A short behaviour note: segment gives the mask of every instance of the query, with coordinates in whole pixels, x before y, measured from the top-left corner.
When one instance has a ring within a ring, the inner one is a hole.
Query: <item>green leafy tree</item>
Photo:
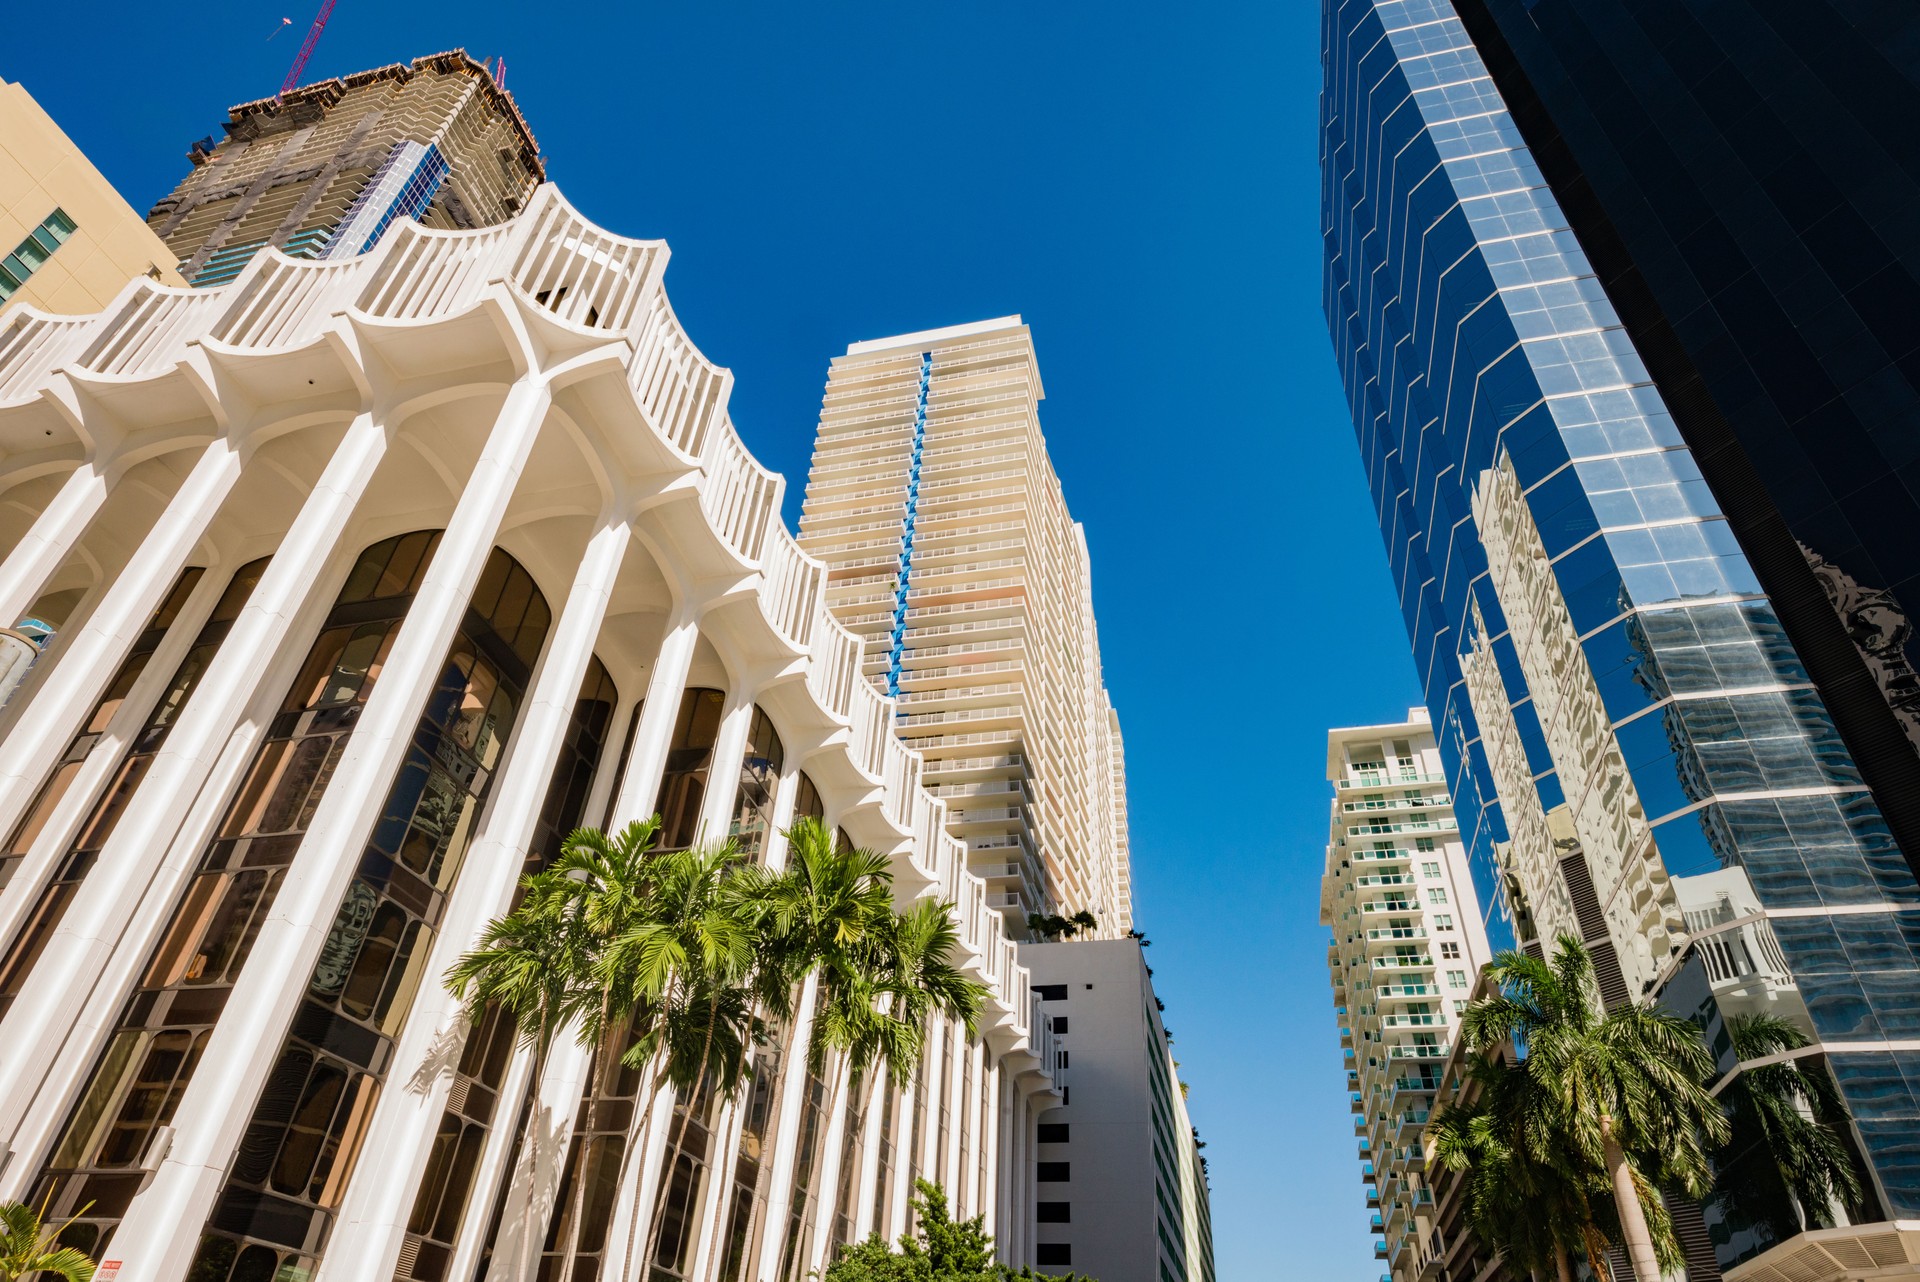
[[[824,1282],[1041,1282],[1094,1282],[1080,1274],[1037,1274],[1025,1266],[1017,1271],[993,1261],[993,1238],[985,1232],[983,1215],[962,1222],[952,1219],[946,1192],[923,1178],[914,1182],[918,1195],[911,1202],[918,1227],[899,1238],[897,1249],[890,1247],[877,1232],[864,1241],[841,1248],[822,1276]]]
[[[1633,1002],[1602,1014],[1591,958],[1578,939],[1562,934],[1550,963],[1513,950],[1499,955],[1487,970],[1496,990],[1467,1006],[1459,1027],[1468,1050],[1481,1057],[1499,1055],[1509,1046],[1522,1047],[1522,1057],[1490,1104],[1494,1135],[1530,1163],[1559,1171],[1571,1193],[1587,1194],[1599,1174],[1612,1192],[1612,1218],[1601,1201],[1586,1196],[1586,1230],[1623,1242],[1638,1282],[1657,1282],[1663,1271],[1681,1268],[1684,1260],[1658,1189],[1670,1188],[1696,1199],[1706,1196],[1712,1183],[1708,1152],[1729,1139],[1728,1117],[1705,1087],[1716,1065],[1695,1024],[1672,1014]]]
[[[1741,1069],[1720,1093],[1732,1120],[1732,1137],[1717,1155],[1729,1208],[1742,1215],[1767,1220],[1787,1235],[1805,1228],[1833,1228],[1836,1209],[1858,1210],[1863,1187],[1853,1158],[1843,1138],[1848,1112],[1828,1072],[1815,1061],[1801,1057]],[[1727,1028],[1735,1058],[1744,1063],[1806,1048],[1811,1042],[1796,1025],[1773,1015],[1751,1014],[1728,1018]]]
[[[0,1203],[0,1282],[16,1282],[37,1275],[50,1275],[65,1282],[89,1282],[95,1272],[95,1263],[80,1249],[58,1245],[58,1239],[74,1220],[50,1229],[43,1226],[44,1205],[39,1211],[20,1202]]]

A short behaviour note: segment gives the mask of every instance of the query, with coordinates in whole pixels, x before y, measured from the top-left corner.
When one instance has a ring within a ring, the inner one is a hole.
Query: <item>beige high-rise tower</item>
[[[1102,937],[1123,934],[1132,927],[1124,769],[1118,719],[1104,688],[1084,534],[1069,514],[1040,429],[1037,404],[1044,395],[1029,329],[1015,316],[854,344],[830,366],[801,523],[801,545],[831,568],[827,601],[838,618],[867,641],[866,675],[880,690],[899,695],[898,734],[924,758],[927,783],[949,803],[949,830],[968,844],[972,869],[990,883],[991,901],[1019,935],[1029,914],[1092,912]]]

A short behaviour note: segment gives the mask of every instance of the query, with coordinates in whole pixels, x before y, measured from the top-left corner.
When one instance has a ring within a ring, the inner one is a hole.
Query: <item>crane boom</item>
[[[277,98],[282,98],[297,86],[301,75],[323,31],[334,8],[336,0],[323,0],[322,5],[303,42],[280,88]]]

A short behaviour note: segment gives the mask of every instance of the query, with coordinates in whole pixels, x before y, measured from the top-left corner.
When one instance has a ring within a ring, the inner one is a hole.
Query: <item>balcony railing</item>
[[[1377,969],[1432,969],[1434,964],[1431,955],[1400,955],[1376,957],[1372,959],[1372,968]]]
[[[1396,1045],[1388,1048],[1389,1057],[1396,1059],[1423,1059],[1444,1060],[1450,1050],[1448,1043],[1437,1043],[1430,1045],[1415,1044],[1407,1045]]]
[[[1395,940],[1414,940],[1427,938],[1427,931],[1423,926],[1378,927],[1367,931],[1366,938],[1370,941]]]

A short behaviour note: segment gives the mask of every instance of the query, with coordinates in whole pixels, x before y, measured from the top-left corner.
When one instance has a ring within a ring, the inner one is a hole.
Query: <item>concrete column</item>
[[[924,1132],[921,1138],[921,1152],[915,1159],[917,1168],[924,1178],[938,1182],[945,1182],[939,1161],[940,1102],[946,1084],[947,1050],[947,1021],[944,1016],[931,1016],[923,1053],[926,1058],[927,1070],[922,1085],[927,1101]]]
[[[18,621],[41,595],[47,583],[107,498],[108,486],[102,465],[91,460],[75,468],[20,542],[0,564],[0,626],[9,626]]]
[[[910,1080],[899,1096],[896,1117],[896,1147],[895,1164],[885,1222],[875,1225],[889,1243],[896,1242],[906,1228],[907,1203],[913,1192],[913,1180],[919,1156],[911,1151],[913,1115],[917,1099],[916,1085]]]
[[[519,1176],[522,1181],[510,1194],[510,1206],[524,1205],[525,1183],[534,1174],[529,1164],[514,1165],[516,1146],[524,1129],[520,1124],[520,1110],[529,1090],[533,1088],[531,1051],[523,1045],[517,1046],[504,1077],[489,1134],[477,1166],[467,1215],[462,1219],[447,1277],[453,1282],[470,1282],[489,1240],[491,1209],[500,1196],[501,1183]],[[616,785],[615,768],[625,737],[625,721],[617,713],[597,763],[584,813],[587,824],[604,814]],[[578,1055],[571,1030],[549,1051],[549,1066],[558,1055],[568,1055],[581,1067],[567,1083],[575,1101],[579,1096],[586,1057]],[[567,1132],[543,1138],[542,1145],[554,1147],[554,1161],[559,1161],[570,1136],[572,1114],[568,1112]],[[520,1243],[516,1224],[514,1243]]]
[[[884,1060],[875,1064],[862,1088],[865,1117],[861,1151],[858,1156],[860,1168],[853,1195],[852,1221],[855,1242],[863,1240],[872,1232],[881,1136],[884,1126],[884,1111],[888,1102],[885,1077],[888,1071]]]
[[[169,847],[260,685],[265,658],[278,652],[295,618],[309,599],[386,447],[387,429],[365,413],[354,420],[187,703],[98,857],[97,870],[81,887],[0,1031],[0,1039],[18,1048],[0,1068],[0,1133],[16,1138],[16,1151],[41,1157],[41,1146],[20,1127],[30,1101],[37,1101],[38,1138],[45,1138],[66,1110],[48,1105],[81,1088],[118,1013],[121,1000],[148,951],[128,925],[150,893],[171,903],[194,871],[194,859],[168,864]]]
[[[624,776],[618,781],[607,829],[615,833],[633,820],[653,815],[673,730],[699,635],[696,610],[684,602],[669,620],[650,676],[638,726]],[[540,1144],[538,1157],[523,1143],[514,1171],[512,1198],[534,1197],[536,1208],[535,1232],[543,1241],[564,1171],[564,1157],[594,1053],[570,1033],[554,1045],[538,1092],[531,1125],[542,1125],[557,1142]],[[486,1282],[509,1282],[522,1240],[520,1216],[509,1213],[502,1222]],[[477,1263],[478,1245],[471,1256]]]
[[[985,1130],[984,1105],[986,1066],[982,1043],[976,1040],[966,1046],[964,1053],[969,1067],[964,1079],[969,1083],[963,1106],[967,1109],[967,1133],[969,1137],[969,1151],[960,1154],[962,1166],[957,1186],[964,1188],[966,1213],[969,1218],[985,1211],[983,1190],[980,1186],[980,1152],[988,1146]]]
[[[175,1282],[189,1261],[229,1163],[276,1057],[259,1051],[282,1040],[334,920],[334,916],[447,652],[552,399],[548,383],[529,375],[511,387],[350,741],[176,1113],[174,1144],[148,1187],[135,1198],[116,1236],[116,1250],[125,1252],[118,1282]]]
[[[518,1044],[504,1076],[491,1127],[477,1167],[466,1215],[462,1219],[447,1276],[450,1282],[467,1282],[474,1277],[482,1252],[486,1249],[492,1214],[503,1181],[532,1175],[532,1167],[524,1163],[508,1165],[521,1132],[520,1109],[532,1082],[532,1051]],[[524,1205],[525,1186],[514,1185],[500,1229],[504,1244],[509,1223]],[[563,1149],[569,1137],[562,1135],[551,1142]],[[516,1225],[511,1249],[517,1248],[521,1239]],[[572,1084],[576,1099],[582,1084],[576,1079]]]
[[[800,771],[796,767],[783,774],[777,782],[771,824],[772,831],[768,834],[763,863],[770,871],[777,872],[784,870],[787,861],[788,843],[785,830],[793,823]]]
[[[701,813],[696,829],[696,843],[717,844],[727,839],[737,805],[743,759],[754,706],[754,691],[735,687],[728,690],[712,754],[707,788],[702,800]]]
[[[800,1126],[807,1080],[807,1049],[818,999],[818,976],[810,975],[803,984],[786,1053],[769,1187],[759,1258],[750,1277],[771,1280],[778,1268],[787,1229],[796,1156],[794,1150]]]
[[[976,1131],[979,1142],[985,1145],[986,1186],[979,1190],[978,1210],[986,1216],[984,1227],[989,1234],[996,1233],[999,1222],[999,1161],[1002,1150],[999,1142],[1001,1117],[1000,1102],[1001,1072],[997,1065],[993,1065],[983,1056],[983,1073],[981,1118]]]
[[[948,1191],[950,1199],[956,1202],[963,1191],[960,1180],[961,1138],[968,1090],[965,1067],[969,1050],[957,1024],[950,1029],[950,1061],[947,1068],[948,1080],[945,1089],[948,1102],[948,1141],[938,1182]]]
[[[606,1261],[616,1261],[626,1254],[628,1235],[633,1234],[633,1263],[640,1277],[647,1274],[639,1259],[668,1174],[660,1168],[669,1150],[673,1127],[659,1124],[672,1121],[677,1095],[671,1085],[661,1088],[652,1109],[659,1138],[643,1149],[644,1163],[626,1163],[607,1240]],[[752,692],[735,687],[728,691],[709,762],[708,779],[695,829],[695,844],[719,843],[726,837],[737,801],[741,763],[753,708]],[[634,1207],[641,1208],[637,1220]],[[664,765],[664,739],[661,758]]]
[[[615,830],[636,819],[643,819],[654,814],[673,729],[678,715],[699,634],[696,612],[684,605],[676,609],[663,634],[660,652],[649,679],[640,721],[624,777],[619,784],[610,830]]]
[[[690,1282],[710,1282],[724,1253],[724,1236],[734,1198],[734,1171],[745,1120],[747,1097],[752,1088],[749,1083],[736,1098],[725,1105],[717,1129],[719,1139],[708,1182],[709,1192],[704,1202],[695,1248],[688,1275]]]
[[[147,720],[227,585],[221,576],[211,573],[203,576],[92,747],[83,764],[55,806],[0,897],[0,949],[11,944],[97,802],[105,785],[115,776],[133,740]],[[38,789],[27,810],[38,802]]]
[[[52,666],[0,745],[0,831],[10,831],[20,819],[55,760],[79,728],[217,514],[241,473],[241,452],[224,437],[207,445],[178,491],[83,625],[59,638]]]
[[[1019,1155],[1014,1139],[1015,1119],[1022,1101],[1016,1083],[1005,1082],[1004,1067],[994,1072],[999,1101],[995,1126],[997,1151],[992,1163],[996,1178],[994,1213],[988,1225],[995,1233],[996,1259],[1002,1263],[1015,1264],[1017,1260],[1017,1218],[1011,1212],[1011,1196],[1018,1183],[1017,1170]]]
[[[816,1169],[813,1184],[816,1201],[813,1219],[813,1238],[807,1259],[803,1263],[804,1272],[809,1275],[822,1269],[830,1240],[839,1185],[846,1132],[855,1109],[851,1096],[848,1067],[844,1055],[835,1054],[828,1077],[828,1105],[822,1161]]]
[[[490,922],[509,908],[555,768],[631,534],[624,521],[603,525],[590,540],[510,740],[497,787],[448,901],[424,974],[440,977],[478,940]],[[470,1023],[468,1011],[442,983],[421,984],[387,1074],[389,1083],[425,1083],[415,1088],[383,1091],[368,1130],[382,1139],[377,1159],[360,1163],[351,1178],[318,1275],[320,1282],[345,1282],[392,1274],[402,1247],[407,1222]]]

